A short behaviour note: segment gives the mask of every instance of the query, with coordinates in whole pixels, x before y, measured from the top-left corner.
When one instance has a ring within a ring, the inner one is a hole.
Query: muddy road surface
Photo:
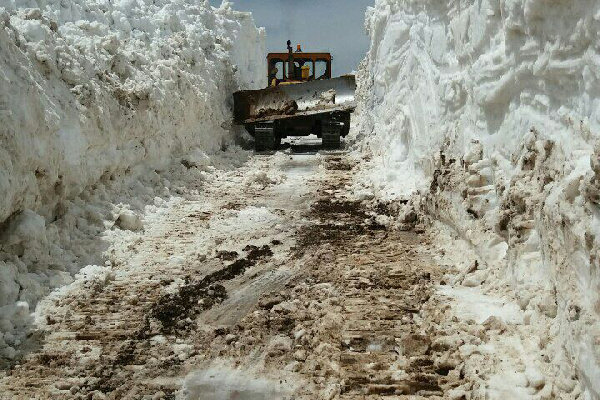
[[[50,295],[40,306],[39,344],[22,360],[0,373],[0,395],[2,399],[306,399],[463,398],[461,394],[472,387],[458,347],[483,332],[461,333],[461,341],[456,340],[457,329],[437,297],[431,294],[443,278],[427,233],[421,229],[394,230],[378,222],[388,212],[385,205],[354,199],[350,192],[356,161],[344,152],[297,154],[281,152],[271,155],[256,155],[239,169],[215,172],[200,194],[175,201],[162,213],[146,217],[145,231],[124,236],[109,247],[106,266],[87,267],[74,283]]]

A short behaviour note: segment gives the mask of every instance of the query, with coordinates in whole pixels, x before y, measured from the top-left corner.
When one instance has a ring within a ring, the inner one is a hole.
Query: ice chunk
[[[115,223],[116,225],[122,229],[134,231],[138,231],[143,229],[143,223],[140,216],[130,210],[123,210],[120,214]]]

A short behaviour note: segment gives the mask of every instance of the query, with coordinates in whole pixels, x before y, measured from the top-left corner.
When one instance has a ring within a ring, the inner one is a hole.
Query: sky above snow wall
[[[369,47],[369,39],[364,28],[364,21],[366,8],[373,5],[373,0],[306,0],[302,1],[292,0],[237,0],[231,2],[236,10],[252,12],[257,26],[265,26],[267,35],[266,43],[268,52],[286,51],[286,40],[291,40],[295,49],[295,44],[300,43],[304,51],[329,51],[334,55],[333,72],[335,76],[342,75],[357,69],[359,63],[364,57]],[[221,5],[222,0],[211,0],[211,4],[217,7]]]

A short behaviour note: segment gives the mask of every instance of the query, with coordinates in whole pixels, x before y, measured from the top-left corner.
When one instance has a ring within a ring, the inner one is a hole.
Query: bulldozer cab
[[[331,65],[332,58],[330,53],[311,53],[303,52],[299,44],[297,50],[293,52],[288,40],[288,53],[269,53],[267,56],[269,86],[286,85],[299,83],[323,79],[331,79],[332,72]]]

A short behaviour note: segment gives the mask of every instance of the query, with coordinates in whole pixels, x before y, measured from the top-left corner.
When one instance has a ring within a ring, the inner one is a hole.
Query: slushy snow
[[[600,264],[600,223],[599,219],[600,177],[600,48],[597,35],[600,30],[600,3],[596,1],[492,0],[475,1],[437,0],[413,1],[377,0],[367,13],[366,26],[372,45],[361,67],[359,85],[361,121],[354,140],[370,161],[363,171],[363,181],[378,197],[390,199],[412,199],[413,206],[453,230],[458,238],[468,242],[486,270],[481,277],[470,278],[466,286],[505,287],[517,296],[528,320],[547,339],[537,351],[547,359],[543,367],[551,378],[547,386],[569,399],[578,396],[574,380],[580,381],[583,398],[600,398]]]
[[[211,8],[208,1],[126,0],[116,1],[92,0],[9,0],[0,7],[0,222],[0,358],[14,358],[25,337],[31,319],[30,315],[39,299],[52,289],[70,282],[74,274],[85,265],[102,262],[101,253],[108,246],[99,236],[113,226],[134,232],[144,229],[142,214],[145,205],[161,206],[170,193],[178,194],[177,178],[184,174],[200,183],[210,154],[232,145],[230,94],[236,90],[264,87],[264,30],[255,27],[251,14],[233,11],[227,1],[219,8]]]

